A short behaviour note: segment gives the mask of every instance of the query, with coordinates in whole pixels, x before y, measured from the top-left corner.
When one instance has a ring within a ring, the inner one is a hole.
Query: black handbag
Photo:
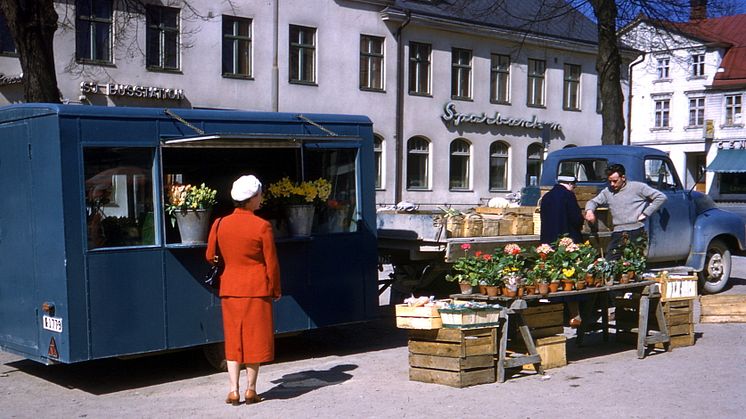
[[[203,279],[203,284],[215,290],[219,289],[220,281],[220,276],[222,273],[224,266],[220,252],[218,238],[217,239],[218,234],[219,226],[222,217],[218,219],[216,230],[216,248],[215,255],[212,262],[210,269]]]

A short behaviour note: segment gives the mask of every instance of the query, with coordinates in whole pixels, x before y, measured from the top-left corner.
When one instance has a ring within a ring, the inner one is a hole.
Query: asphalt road
[[[449,418],[458,417],[557,418],[594,417],[617,418],[644,417],[667,418],[698,417],[741,418],[746,407],[743,391],[746,378],[746,324],[695,324],[697,341],[694,346],[653,354],[639,361],[634,347],[602,342],[599,336],[591,336],[583,348],[576,348],[572,329],[566,329],[569,366],[550,370],[543,377],[533,374],[513,377],[503,384],[486,384],[462,389],[408,381],[407,333],[394,327],[391,316],[363,325],[348,325],[277,340],[277,361],[260,369],[259,389],[266,400],[256,405],[234,407],[222,403],[227,391],[227,374],[212,371],[197,350],[126,360],[112,359],[73,365],[44,366],[6,353],[0,353],[0,417],[36,418],[105,417],[236,417],[297,418],[378,417]],[[736,258],[733,286],[725,292],[732,294],[746,294],[746,258]]]

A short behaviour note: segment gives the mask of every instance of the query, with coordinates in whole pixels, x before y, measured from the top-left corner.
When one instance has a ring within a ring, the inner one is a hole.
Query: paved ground
[[[489,384],[460,389],[408,381],[406,333],[393,327],[392,318],[384,318],[369,324],[345,326],[278,340],[278,361],[261,369],[259,388],[266,400],[258,405],[231,407],[222,402],[226,392],[226,374],[213,372],[197,350],[160,356],[126,360],[103,360],[74,365],[44,366],[0,352],[0,417],[182,417],[186,416],[296,418],[378,417],[449,418],[463,416],[478,417],[537,418],[603,417],[608,418],[650,417],[661,418],[702,417],[740,418],[746,407],[743,391],[746,378],[746,324],[696,324],[697,342],[695,346],[652,355],[639,361],[633,347],[601,342],[596,335],[590,339],[588,347],[577,349],[569,328],[568,366],[548,371],[546,376],[529,375],[513,378],[502,384]],[[737,257],[734,286],[725,292],[746,294],[746,260]]]

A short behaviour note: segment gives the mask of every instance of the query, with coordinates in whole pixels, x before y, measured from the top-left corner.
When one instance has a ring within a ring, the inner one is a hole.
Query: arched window
[[[538,186],[541,174],[543,159],[543,145],[540,143],[534,143],[528,146],[527,153],[526,184],[528,186]]]
[[[449,188],[452,190],[462,190],[469,189],[470,163],[470,155],[471,147],[468,141],[464,139],[457,139],[452,142],[450,148],[450,161]]]
[[[383,189],[384,180],[384,157],[383,153],[384,147],[384,141],[382,137],[378,135],[374,135],[374,145],[373,149],[374,153],[375,176],[375,189]]]
[[[508,189],[508,173],[509,151],[509,146],[507,143],[500,141],[495,141],[490,145],[489,168],[489,185],[490,191],[502,191]]]
[[[429,158],[430,142],[425,138],[417,136],[409,139],[407,143],[407,189],[427,189],[429,186],[429,180],[428,176],[429,170]]]

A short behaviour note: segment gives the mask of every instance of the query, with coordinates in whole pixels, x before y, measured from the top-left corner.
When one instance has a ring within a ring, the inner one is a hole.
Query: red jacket
[[[224,297],[270,297],[277,298],[281,297],[280,274],[279,264],[271,224],[267,221],[255,215],[252,211],[236,208],[232,214],[222,218],[219,226],[218,237],[216,237],[217,219],[213,224],[209,235],[206,253],[206,259],[211,262],[215,254],[216,238],[219,242],[220,251],[225,267],[220,279],[220,285],[219,296]]]

